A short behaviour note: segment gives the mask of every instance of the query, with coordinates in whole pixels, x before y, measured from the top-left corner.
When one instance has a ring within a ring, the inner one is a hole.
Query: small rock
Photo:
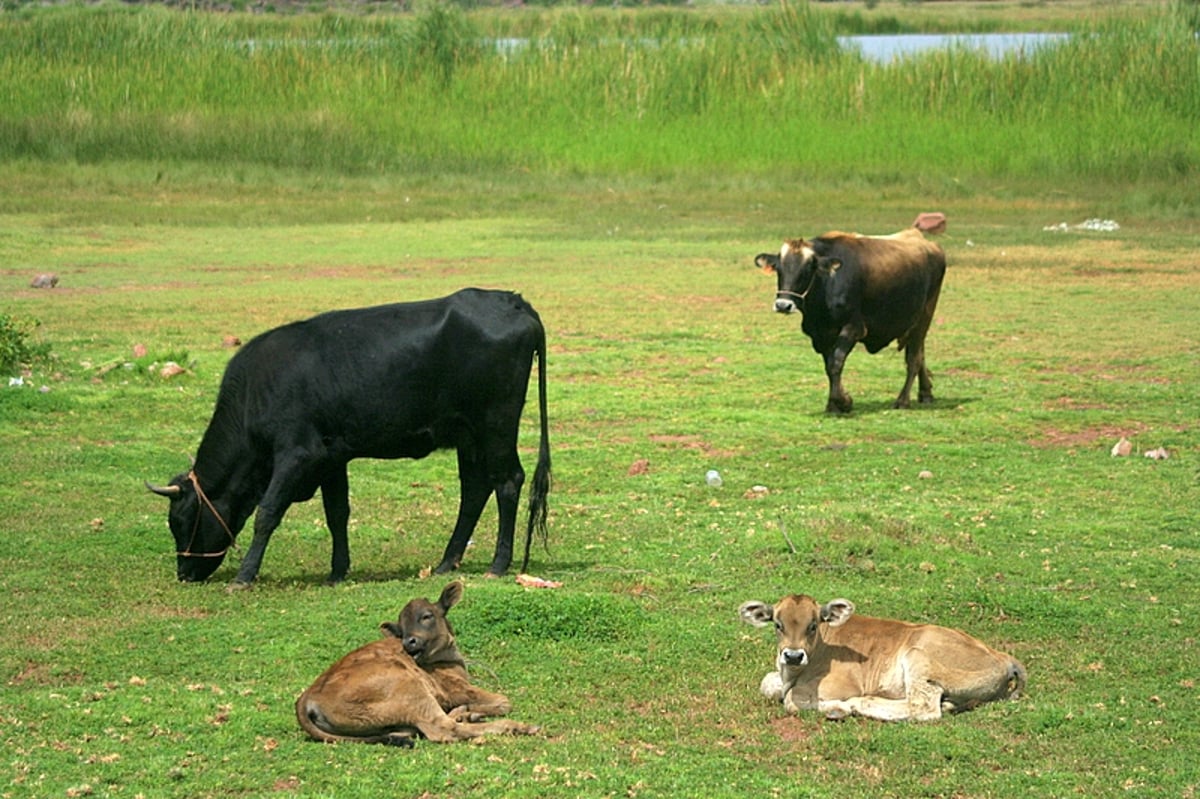
[[[1118,442],[1112,447],[1111,454],[1112,457],[1127,457],[1132,451],[1132,444],[1129,440],[1122,436]]]
[[[930,479],[933,477],[933,473],[929,470],[923,470],[919,472],[918,477],[921,479]]]
[[[30,283],[31,287],[36,288],[53,288],[57,286],[59,279],[57,275],[49,273],[44,273],[36,276]]]
[[[1169,452],[1161,446],[1153,450],[1150,450],[1144,453],[1144,457],[1156,460],[1164,460],[1170,457]]]

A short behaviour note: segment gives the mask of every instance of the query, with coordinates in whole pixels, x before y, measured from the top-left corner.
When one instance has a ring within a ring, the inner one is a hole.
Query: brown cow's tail
[[[536,529],[542,541],[544,548],[548,546],[547,522],[548,510],[547,498],[551,485],[551,463],[548,426],[546,348],[545,330],[538,319],[538,340],[535,351],[538,362],[538,401],[540,420],[540,441],[538,458],[530,490],[529,501],[529,519],[525,544],[525,550],[520,573],[526,573],[528,566],[531,542]]]
[[[304,692],[298,699],[295,706],[297,719],[300,726],[313,740],[324,743],[377,743],[411,748],[414,744],[412,736],[401,733],[396,733],[368,736],[345,736],[330,732],[327,727],[331,726],[317,704],[308,698],[308,693]]]

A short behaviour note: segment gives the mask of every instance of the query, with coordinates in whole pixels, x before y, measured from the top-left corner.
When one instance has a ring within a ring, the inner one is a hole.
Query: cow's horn
[[[172,497],[177,496],[181,491],[181,487],[177,485],[159,486],[154,485],[146,481],[145,486],[150,491],[161,496]]]

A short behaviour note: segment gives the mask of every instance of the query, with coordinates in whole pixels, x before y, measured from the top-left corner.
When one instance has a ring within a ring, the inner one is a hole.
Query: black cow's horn
[[[150,491],[161,496],[169,497],[173,497],[177,495],[181,492],[181,487],[177,485],[159,486],[154,485],[146,481],[145,486]]]

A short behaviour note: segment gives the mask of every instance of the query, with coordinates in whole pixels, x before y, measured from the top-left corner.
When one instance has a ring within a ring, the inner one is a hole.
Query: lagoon
[[[1001,33],[997,34],[910,34],[838,36],[839,45],[843,48],[858,50],[866,60],[885,63],[933,50],[969,49],[984,51],[987,55],[997,58],[1012,54],[1028,54],[1037,49],[1067,41],[1070,35],[1065,33]]]

